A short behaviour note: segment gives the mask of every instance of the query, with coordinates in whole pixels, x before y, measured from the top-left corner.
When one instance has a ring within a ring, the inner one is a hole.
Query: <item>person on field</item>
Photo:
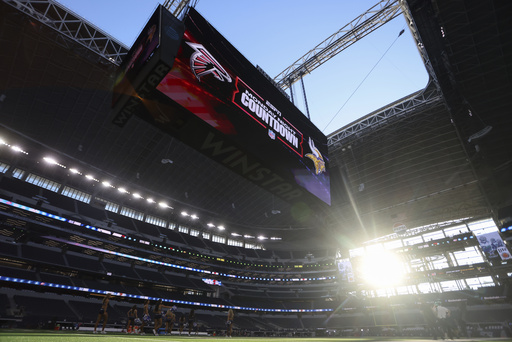
[[[107,323],[108,317],[108,315],[107,310],[109,301],[111,297],[111,293],[108,293],[103,299],[101,308],[100,308],[94,328],[93,333],[97,334],[97,325],[98,327],[100,321],[103,319],[103,324],[101,332],[102,334],[106,334],[105,329]]]
[[[232,337],[233,328],[234,320],[234,311],[231,309],[229,309],[226,323],[226,336],[228,337]]]
[[[158,330],[162,327],[163,323],[162,318],[162,309],[163,311],[162,299],[159,299],[156,304],[153,310],[154,316],[154,327],[153,332],[155,336],[158,336]]]
[[[184,329],[185,323],[186,321],[185,314],[183,314],[180,316],[179,323],[179,335],[181,335]]]
[[[142,324],[140,328],[140,335],[145,335],[144,331],[144,327],[150,323],[151,322],[151,318],[149,314],[149,300],[145,300],[143,308],[143,315]]]
[[[172,334],[172,330],[176,319],[176,317],[175,313],[177,309],[175,305],[167,310],[165,317],[166,329],[166,333],[167,335],[171,335]]]
[[[135,333],[135,319],[138,318],[137,314],[137,310],[136,305],[133,305],[127,313],[127,321],[126,332],[129,333]]]
[[[189,314],[188,321],[188,334],[190,337],[193,327],[194,329],[195,317],[195,311],[196,310],[192,309]]]

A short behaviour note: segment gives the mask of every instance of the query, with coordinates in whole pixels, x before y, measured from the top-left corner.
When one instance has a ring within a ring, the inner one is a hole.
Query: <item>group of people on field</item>
[[[176,322],[178,322],[179,335],[181,335],[186,325],[188,328],[188,335],[190,336],[194,329],[197,335],[197,322],[195,322],[195,310],[193,309],[189,312],[188,321],[184,313],[177,319],[177,306],[164,306],[160,298],[154,305],[152,310],[150,310],[150,301],[145,299],[141,320],[138,316],[137,306],[133,305],[127,312],[127,320],[126,331],[127,333],[144,335],[144,328],[151,323],[150,311],[153,313],[154,326],[152,332],[156,337],[161,328],[165,328],[165,334],[170,335]],[[93,333],[97,333],[97,327],[103,319],[101,333],[106,334],[105,329],[108,319],[107,307],[112,296],[109,292],[103,299],[94,328]],[[231,338],[232,334],[234,315],[233,310],[229,308],[226,326],[226,335]]]

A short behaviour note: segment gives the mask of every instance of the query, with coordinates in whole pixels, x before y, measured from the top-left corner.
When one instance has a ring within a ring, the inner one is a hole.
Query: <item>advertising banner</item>
[[[500,235],[498,231],[484,234],[477,236],[477,238],[482,249],[488,259],[498,258],[499,256],[503,260],[512,259],[511,253],[509,252]]]
[[[339,278],[342,281],[350,282],[354,282],[355,281],[354,276],[352,265],[349,259],[340,259],[342,260],[338,260],[338,270],[340,275]]]

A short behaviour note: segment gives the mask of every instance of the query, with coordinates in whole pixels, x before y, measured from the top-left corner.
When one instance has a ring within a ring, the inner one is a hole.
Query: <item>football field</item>
[[[348,337],[344,338],[334,337],[320,337],[316,338],[312,337],[296,338],[268,337],[264,338],[252,337],[237,338],[194,336],[163,336],[144,335],[146,336],[119,334],[121,333],[99,334],[93,334],[90,332],[67,332],[51,331],[29,330],[0,330],[0,342],[63,342],[67,341],[74,342],[111,342],[134,341],[169,341],[184,342],[194,340],[222,342],[269,342],[270,339],[273,342],[346,342],[359,341],[363,342],[390,341],[413,341],[417,342],[430,341],[432,339],[403,338],[399,337],[395,338],[391,337]],[[506,338],[472,338],[468,339],[458,339],[456,340],[462,342],[477,341],[509,341],[512,339]]]

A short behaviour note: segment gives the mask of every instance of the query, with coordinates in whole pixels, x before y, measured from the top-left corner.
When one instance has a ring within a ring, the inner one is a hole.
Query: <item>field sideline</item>
[[[337,342],[366,341],[370,342],[383,341],[412,341],[416,342],[431,341],[430,339],[392,338],[382,337],[336,338],[338,337],[300,338],[274,338],[270,337],[266,338],[251,337],[241,338],[209,337],[194,336],[190,337],[186,336],[157,336],[147,335],[143,336],[114,333],[103,335],[94,335],[89,332],[62,332],[35,330],[0,330],[0,342],[51,342],[55,341],[90,342],[95,342],[99,341],[104,342],[141,341],[163,341],[182,342],[194,340],[224,342],[267,342],[270,340],[277,342],[281,341],[286,342]],[[474,338],[472,339],[458,339],[456,340],[462,342],[469,341],[511,341],[507,338]]]

